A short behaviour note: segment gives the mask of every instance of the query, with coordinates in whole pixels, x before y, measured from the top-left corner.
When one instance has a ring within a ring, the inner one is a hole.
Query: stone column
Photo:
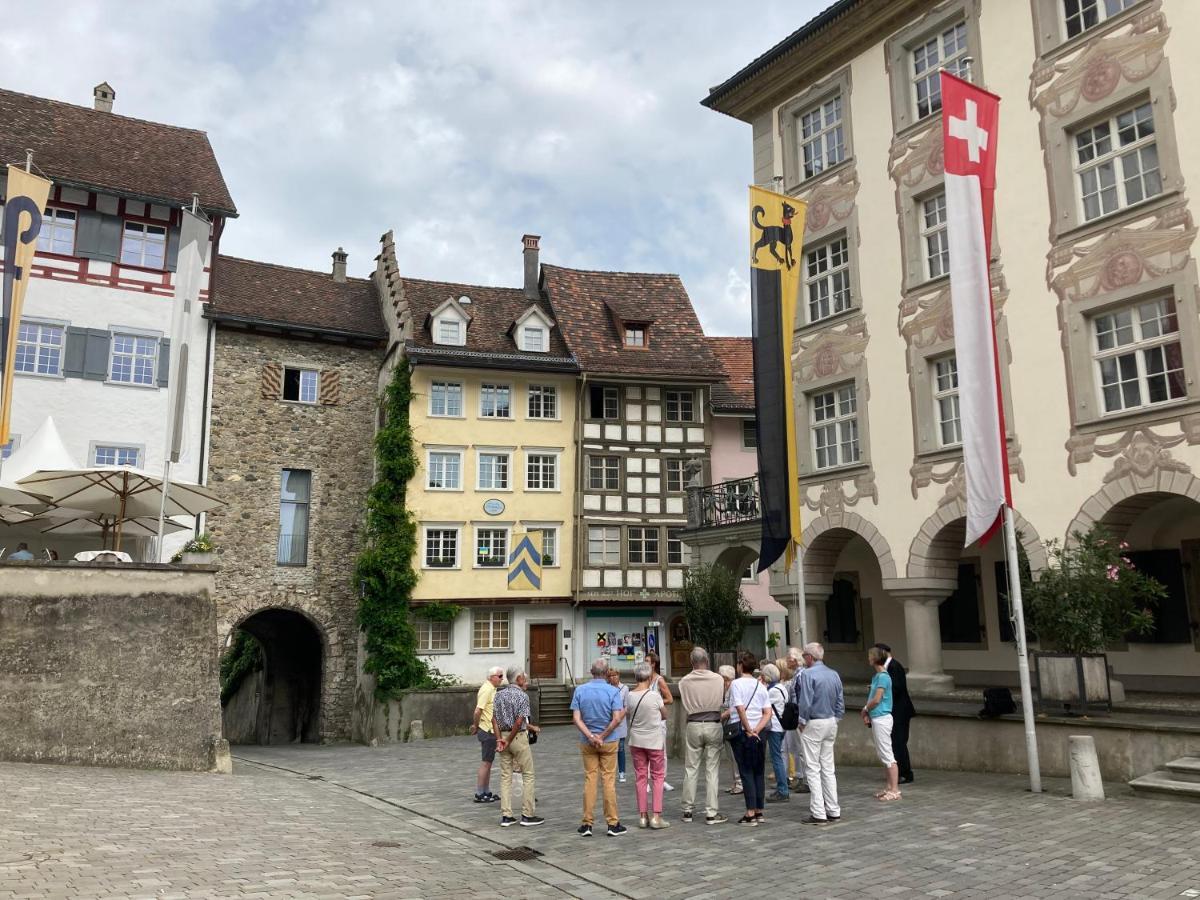
[[[890,593],[903,603],[906,631],[908,658],[903,661],[907,668],[907,679],[910,690],[921,693],[946,692],[954,688],[953,678],[944,672],[938,608],[940,604],[952,591],[953,587],[944,588],[934,587],[890,589]]]
[[[773,567],[771,571],[771,583],[770,587],[772,598],[788,610],[789,633],[786,637],[788,646],[801,646],[800,629],[799,593],[796,589],[794,570],[786,572],[781,571]],[[819,632],[818,604],[824,604],[832,589],[830,583],[809,581],[806,577],[805,586],[805,609],[808,640],[822,642],[824,637]]]

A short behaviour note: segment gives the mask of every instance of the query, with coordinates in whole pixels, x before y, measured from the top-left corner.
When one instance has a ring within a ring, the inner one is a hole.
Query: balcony
[[[756,524],[761,520],[761,507],[757,475],[746,478],[711,485],[688,487],[688,508],[689,530]]]

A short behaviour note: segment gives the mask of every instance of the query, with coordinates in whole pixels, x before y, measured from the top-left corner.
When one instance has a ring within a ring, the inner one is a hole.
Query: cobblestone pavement
[[[808,807],[801,799],[768,808],[768,825],[755,829],[679,822],[679,792],[667,793],[666,810],[674,825],[665,832],[632,831],[621,839],[577,837],[581,770],[571,729],[553,729],[534,747],[542,828],[498,828],[498,806],[470,803],[478,744],[468,737],[375,748],[348,745],[237,748],[234,777],[0,764],[0,898],[347,897],[432,898],[498,894],[507,897],[681,897],[786,894],[789,898],[944,897],[1169,898],[1200,888],[1200,806],[1135,798],[1116,785],[1103,805],[1080,805],[1068,798],[1069,784],[1052,781],[1042,796],[1029,796],[1020,777],[921,772],[900,803],[882,806],[870,798],[880,781],[878,770],[846,769],[840,773],[844,822],[818,829],[798,824]],[[491,852],[523,844],[545,854],[533,862],[502,862]],[[619,790],[625,824],[637,824],[632,779]],[[723,812],[736,816],[741,799],[722,794]],[[682,768],[672,760],[667,778],[678,786]]]

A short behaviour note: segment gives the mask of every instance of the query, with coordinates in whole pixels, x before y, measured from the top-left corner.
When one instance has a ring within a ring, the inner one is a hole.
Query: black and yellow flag
[[[794,198],[750,186],[751,286],[753,325],[753,348],[760,500],[762,512],[762,532],[757,571],[762,572],[784,554],[789,568],[800,545],[801,525],[792,370],[792,344],[801,280],[801,243],[804,230],[806,204]]]

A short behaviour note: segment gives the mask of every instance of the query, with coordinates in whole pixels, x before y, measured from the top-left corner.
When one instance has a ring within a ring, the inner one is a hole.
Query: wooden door
[[[555,679],[557,673],[557,624],[531,624],[530,629],[530,677],[535,678]]]
[[[691,669],[690,654],[693,647],[685,616],[679,615],[672,620],[669,627],[669,640],[671,672],[674,677],[678,678],[688,673]]]

